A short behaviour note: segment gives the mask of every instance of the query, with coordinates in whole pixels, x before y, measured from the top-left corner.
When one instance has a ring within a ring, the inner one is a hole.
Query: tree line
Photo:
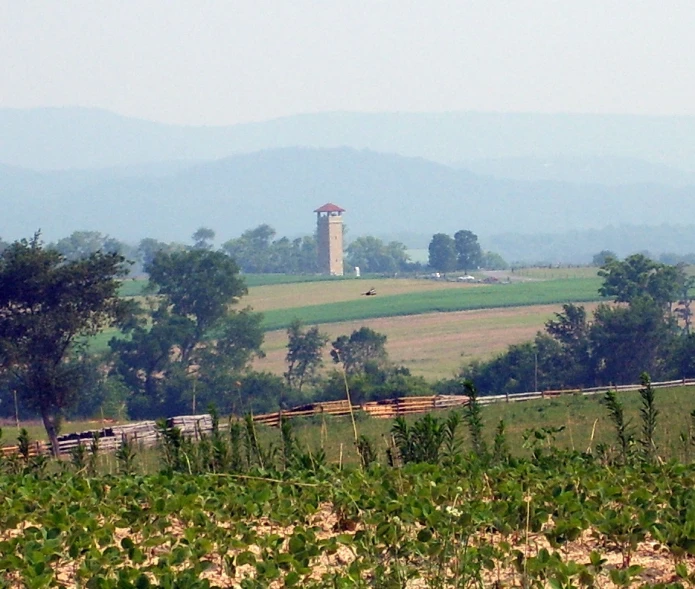
[[[692,290],[695,285],[692,277],[686,274],[684,266],[673,266],[654,261],[642,254],[634,254],[621,261],[609,255],[603,261],[598,274],[604,279],[599,294],[613,301],[601,303],[590,315],[585,307],[568,303],[545,324],[545,329],[537,334],[533,341],[510,346],[506,352],[490,360],[472,362],[461,371],[461,377],[473,379],[482,394],[497,394],[537,390],[603,386],[634,383],[643,370],[658,380],[695,377],[695,336],[692,332]]]
[[[247,290],[236,260],[223,251],[209,248],[210,234],[199,233],[194,247],[171,251],[158,250],[146,266],[150,285],[141,303],[118,296],[128,266],[123,254],[98,251],[74,260],[43,244],[39,235],[9,244],[0,254],[0,415],[40,416],[54,445],[64,417],[105,415],[122,418],[153,418],[206,410],[211,403],[224,413],[266,412],[311,401],[344,399],[347,384],[354,402],[401,396],[459,393],[463,379],[473,380],[481,394],[632,383],[645,371],[657,379],[695,376],[695,336],[692,332],[691,290],[694,283],[681,266],[668,266],[637,253],[621,261],[608,256],[598,274],[604,279],[600,293],[614,303],[600,303],[590,320],[585,307],[567,303],[532,341],[514,346],[494,359],[467,364],[456,378],[430,383],[388,360],[386,336],[364,327],[331,340],[316,327],[294,322],[287,331],[286,372],[281,376],[253,370],[252,359],[263,355],[262,316],[241,305]],[[95,336],[108,327],[118,328],[102,355],[91,349]],[[320,370],[327,356],[334,369]]]
[[[154,418],[207,410],[212,403],[223,413],[265,412],[320,398],[343,399],[347,377],[354,392],[354,402],[426,387],[424,380],[410,376],[407,370],[390,366],[385,349],[386,337],[365,327],[338,338],[330,344],[335,369],[327,377],[317,378],[328,337],[294,322],[288,331],[287,370],[283,377],[252,370],[252,359],[263,355],[262,315],[239,305],[248,291],[236,261],[223,251],[207,248],[203,234],[194,248],[157,252],[145,268],[149,276],[147,295],[141,303],[118,296],[121,283],[129,269],[123,254],[98,251],[73,260],[41,242],[39,235],[12,243],[0,255],[0,414],[6,417],[17,415],[40,417],[55,450],[62,420],[67,417],[92,417],[96,415],[133,419]],[[94,337],[110,326],[120,330],[108,342],[108,351],[100,354],[90,349]]]
[[[496,253],[482,250],[476,234],[469,230],[459,230],[452,237],[444,233],[438,233],[433,236],[428,247],[428,263],[429,267],[439,272],[446,273],[461,269],[464,273],[481,268],[492,270],[506,269],[509,265]]]
[[[386,242],[374,236],[361,236],[349,241],[345,250],[345,266],[359,269],[362,273],[391,274],[424,271],[426,267],[443,273],[460,269],[466,271],[479,268],[503,269],[509,266],[497,253],[482,251],[475,233],[461,229],[453,238],[441,233],[433,236],[429,249],[428,265],[412,261],[406,245],[398,241]],[[278,236],[276,231],[269,224],[262,224],[220,244],[220,250],[234,258],[241,272],[247,274],[265,273],[298,274],[314,274],[319,272],[316,234],[292,238]],[[69,261],[78,260],[98,251],[121,255],[130,263],[132,272],[143,273],[158,252],[170,253],[193,249],[213,249],[216,235],[211,228],[201,227],[192,234],[192,243],[166,242],[147,237],[132,245],[96,231],[75,231],[71,235],[48,244],[47,248],[57,251]],[[0,252],[10,244],[0,239]]]

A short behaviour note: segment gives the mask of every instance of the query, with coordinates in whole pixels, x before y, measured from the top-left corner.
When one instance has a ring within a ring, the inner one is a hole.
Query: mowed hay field
[[[333,340],[343,334],[349,335],[353,330],[366,326],[376,331],[387,335],[387,349],[390,358],[394,363],[408,367],[412,373],[433,380],[451,376],[467,361],[474,359],[485,359],[505,350],[510,345],[530,340],[556,312],[562,311],[561,306],[556,304],[428,314],[362,320],[338,323],[320,324],[319,329]],[[280,374],[286,369],[285,361],[287,338],[285,329],[266,332],[264,347],[266,358],[255,360],[254,368]],[[324,353],[326,365],[330,366],[329,345]],[[593,309],[597,304],[585,304],[587,310]]]
[[[264,314],[265,340],[263,347],[266,357],[255,361],[253,367],[280,375],[285,371],[286,327],[297,317],[307,326],[316,325],[332,339],[365,326],[387,335],[387,350],[393,363],[408,367],[412,373],[434,380],[453,375],[464,363],[474,359],[485,359],[503,351],[510,345],[530,340],[561,307],[563,302],[580,302],[590,310],[595,307],[600,283],[596,268],[574,268],[552,269],[539,268],[491,273],[502,281],[497,284],[474,284],[451,281],[408,278],[335,278],[323,277],[249,276],[248,294],[241,298],[237,308],[247,307]],[[92,350],[106,350],[108,340],[116,334],[113,329],[92,339]],[[123,289],[125,293],[136,297],[142,294],[143,281],[125,281]],[[378,296],[368,297],[361,294],[373,287]],[[326,369],[331,367],[328,345],[325,351]]]
[[[325,281],[267,285],[248,288],[250,293],[242,299],[242,304],[251,306],[254,310],[260,312],[351,301],[362,298],[366,301],[372,300],[367,297],[362,297],[362,293],[372,287],[376,288],[379,297],[426,292],[468,288],[476,288],[482,285],[470,285],[452,282],[417,279],[365,279]]]
[[[520,290],[526,286],[534,291],[529,296],[550,296],[559,292],[559,299],[574,300],[572,293],[576,291],[581,301],[597,291],[591,276],[584,272],[559,283],[557,279],[541,284],[538,279],[532,284],[473,284],[415,279],[374,279],[275,285],[252,287],[244,301],[255,310],[275,317],[311,316],[314,309],[321,310],[314,316],[325,317],[325,308],[331,308],[335,313],[330,322],[304,321],[308,325],[316,325],[332,339],[365,326],[387,335],[387,349],[392,362],[409,367],[412,373],[433,380],[453,375],[463,363],[475,358],[487,358],[506,349],[509,345],[530,340],[556,312],[561,311],[561,303],[534,305],[524,303],[528,293]],[[389,304],[407,306],[409,297],[428,297],[434,310],[441,299],[444,307],[449,306],[452,296],[461,299],[474,298],[477,307],[488,298],[491,308],[446,312],[432,312],[381,317],[369,317],[340,321],[342,307],[353,311],[356,304],[365,309],[365,315],[378,307],[393,315]],[[264,350],[266,357],[255,361],[254,368],[280,374],[286,369],[285,362],[287,337],[285,328],[266,331]],[[377,297],[364,297],[361,293],[372,287],[377,290]],[[329,345],[325,351],[326,366],[330,367]],[[587,303],[587,308],[592,310],[596,303]],[[523,301],[515,307],[514,301]]]
[[[244,301],[256,310],[264,313],[263,326],[268,331],[287,328],[293,320],[299,319],[308,324],[317,324],[423,314],[437,312],[445,313],[481,309],[553,304],[565,302],[592,302],[597,300],[600,281],[597,277],[590,278],[541,280],[518,280],[496,284],[470,284],[444,281],[384,279],[380,280],[346,281],[319,284],[267,286],[252,289]],[[369,288],[376,288],[377,296],[366,297],[361,294]]]

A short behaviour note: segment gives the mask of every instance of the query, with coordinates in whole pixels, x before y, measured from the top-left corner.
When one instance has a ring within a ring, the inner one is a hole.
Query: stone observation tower
[[[317,238],[319,271],[323,273],[338,276],[343,276],[343,238],[342,213],[346,211],[335,204],[327,203],[314,211],[317,215]]]

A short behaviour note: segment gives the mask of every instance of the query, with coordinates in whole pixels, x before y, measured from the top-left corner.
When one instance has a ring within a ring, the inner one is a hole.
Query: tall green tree
[[[566,386],[587,386],[594,381],[591,351],[590,328],[585,308],[580,306],[570,303],[563,305],[563,312],[555,314],[555,318],[546,322],[545,327],[547,333],[560,343],[562,349],[560,361],[563,365],[563,381]]]
[[[124,258],[116,253],[95,252],[85,257],[70,261],[57,251],[44,248],[37,233],[33,239],[14,242],[0,256],[0,367],[11,375],[12,384],[25,405],[40,414],[54,453],[58,453],[58,436],[62,414],[75,402],[83,372],[74,357],[83,338],[95,335],[107,327],[123,323],[131,312],[131,305],[118,297],[120,279],[125,275]]]
[[[228,255],[235,259],[245,272],[252,273],[267,272],[272,260],[272,243],[276,233],[275,229],[265,223],[255,228],[246,231],[238,238],[229,240],[223,244],[222,248]]]
[[[409,259],[405,245],[395,241],[386,244],[381,240],[372,236],[365,236],[358,238],[351,242],[347,249],[347,256],[346,261],[348,265],[359,267],[362,272],[375,273],[395,273],[407,266]]]
[[[167,398],[167,383],[171,378],[173,369],[176,365],[174,350],[190,346],[189,342],[193,337],[192,321],[184,317],[172,316],[167,307],[163,306],[153,311],[151,327],[144,323],[129,326],[127,339],[119,338],[112,338],[109,345],[114,354],[113,371],[118,374],[131,392],[128,402],[129,415],[133,418],[153,418],[162,416],[159,412],[160,408],[172,405],[171,400]]]
[[[167,253],[171,253],[175,251],[181,251],[187,249],[183,244],[162,242],[152,238],[144,238],[139,243],[136,250],[136,257],[141,263],[143,268],[151,264],[155,256],[160,252]]]
[[[317,272],[317,244],[315,236],[304,236],[290,240],[287,236],[275,239],[276,231],[266,223],[253,229],[245,231],[240,237],[229,240],[223,244],[222,249],[235,260],[245,273],[280,273],[289,274],[312,273]]]
[[[331,357],[336,364],[342,364],[345,371],[349,375],[365,371],[370,364],[377,367],[382,367],[388,362],[388,355],[385,347],[387,336],[364,326],[358,330],[354,330],[350,336],[342,335],[332,342]]]
[[[441,233],[434,235],[428,247],[429,257],[428,263],[430,267],[440,272],[450,272],[456,269],[457,265],[457,254],[454,240],[448,235]]]
[[[206,332],[227,315],[232,305],[248,292],[243,280],[239,275],[239,269],[235,261],[222,252],[198,249],[169,253],[159,252],[146,268],[150,281],[171,307],[173,314],[188,318],[194,323],[196,342],[201,340]]]
[[[114,238],[96,231],[75,231],[70,236],[63,238],[48,247],[56,250],[68,260],[71,261],[87,257],[92,254],[99,251],[107,253],[115,253],[125,256],[129,256],[134,253],[131,247],[124,243]]]
[[[610,250],[602,250],[594,255],[593,254],[591,265],[597,267],[601,267],[607,264],[612,260],[617,260],[618,258],[617,254]]]
[[[117,357],[115,368],[133,391],[133,414],[152,417],[199,406],[233,390],[233,385],[254,355],[263,355],[260,348],[263,340],[260,315],[247,310],[237,311],[232,308],[247,291],[234,260],[223,253],[204,249],[193,249],[168,253],[159,252],[147,268],[151,282],[159,297],[158,303],[152,314],[151,326],[141,325],[134,327],[129,340],[114,340],[109,344]]]
[[[468,272],[468,270],[478,268],[482,261],[483,254],[476,234],[469,230],[459,230],[454,235],[454,241],[457,258],[457,268]]]
[[[595,310],[590,332],[591,348],[598,381],[603,384],[629,384],[637,381],[643,371],[662,377],[667,369],[665,364],[672,345],[674,336],[673,321],[665,318],[662,307],[649,297],[640,297],[633,299],[629,306],[611,306],[603,303]]]
[[[192,238],[194,242],[193,249],[201,249],[208,250],[212,249],[212,242],[215,237],[215,231],[207,227],[201,227],[193,233]]]
[[[663,309],[670,308],[671,304],[677,300],[682,291],[682,286],[685,280],[685,274],[681,267],[662,264],[654,261],[642,254],[635,254],[622,261],[610,258],[601,268],[598,273],[604,280],[599,292],[602,296],[613,298],[615,302],[631,303],[637,298],[648,296]]]
[[[323,351],[329,339],[327,335],[320,332],[317,325],[305,330],[301,321],[296,320],[291,323],[287,331],[288,339],[286,359],[287,369],[284,376],[288,386],[300,393],[305,383],[313,378],[323,362]]]
[[[480,267],[489,270],[505,270],[509,268],[509,264],[504,259],[501,255],[495,252],[486,251],[482,253],[482,258],[480,263]]]

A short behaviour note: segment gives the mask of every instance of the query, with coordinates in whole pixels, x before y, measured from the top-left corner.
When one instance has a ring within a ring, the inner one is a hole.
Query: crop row
[[[241,586],[250,587],[582,587],[691,585],[695,542],[695,468],[671,462],[607,467],[593,456],[549,450],[527,460],[507,459],[484,466],[472,458],[458,459],[444,466],[415,464],[396,469],[374,464],[366,469],[308,468],[278,473],[224,474],[85,477],[83,473],[9,475],[0,479],[0,582],[3,586],[171,587]]]

